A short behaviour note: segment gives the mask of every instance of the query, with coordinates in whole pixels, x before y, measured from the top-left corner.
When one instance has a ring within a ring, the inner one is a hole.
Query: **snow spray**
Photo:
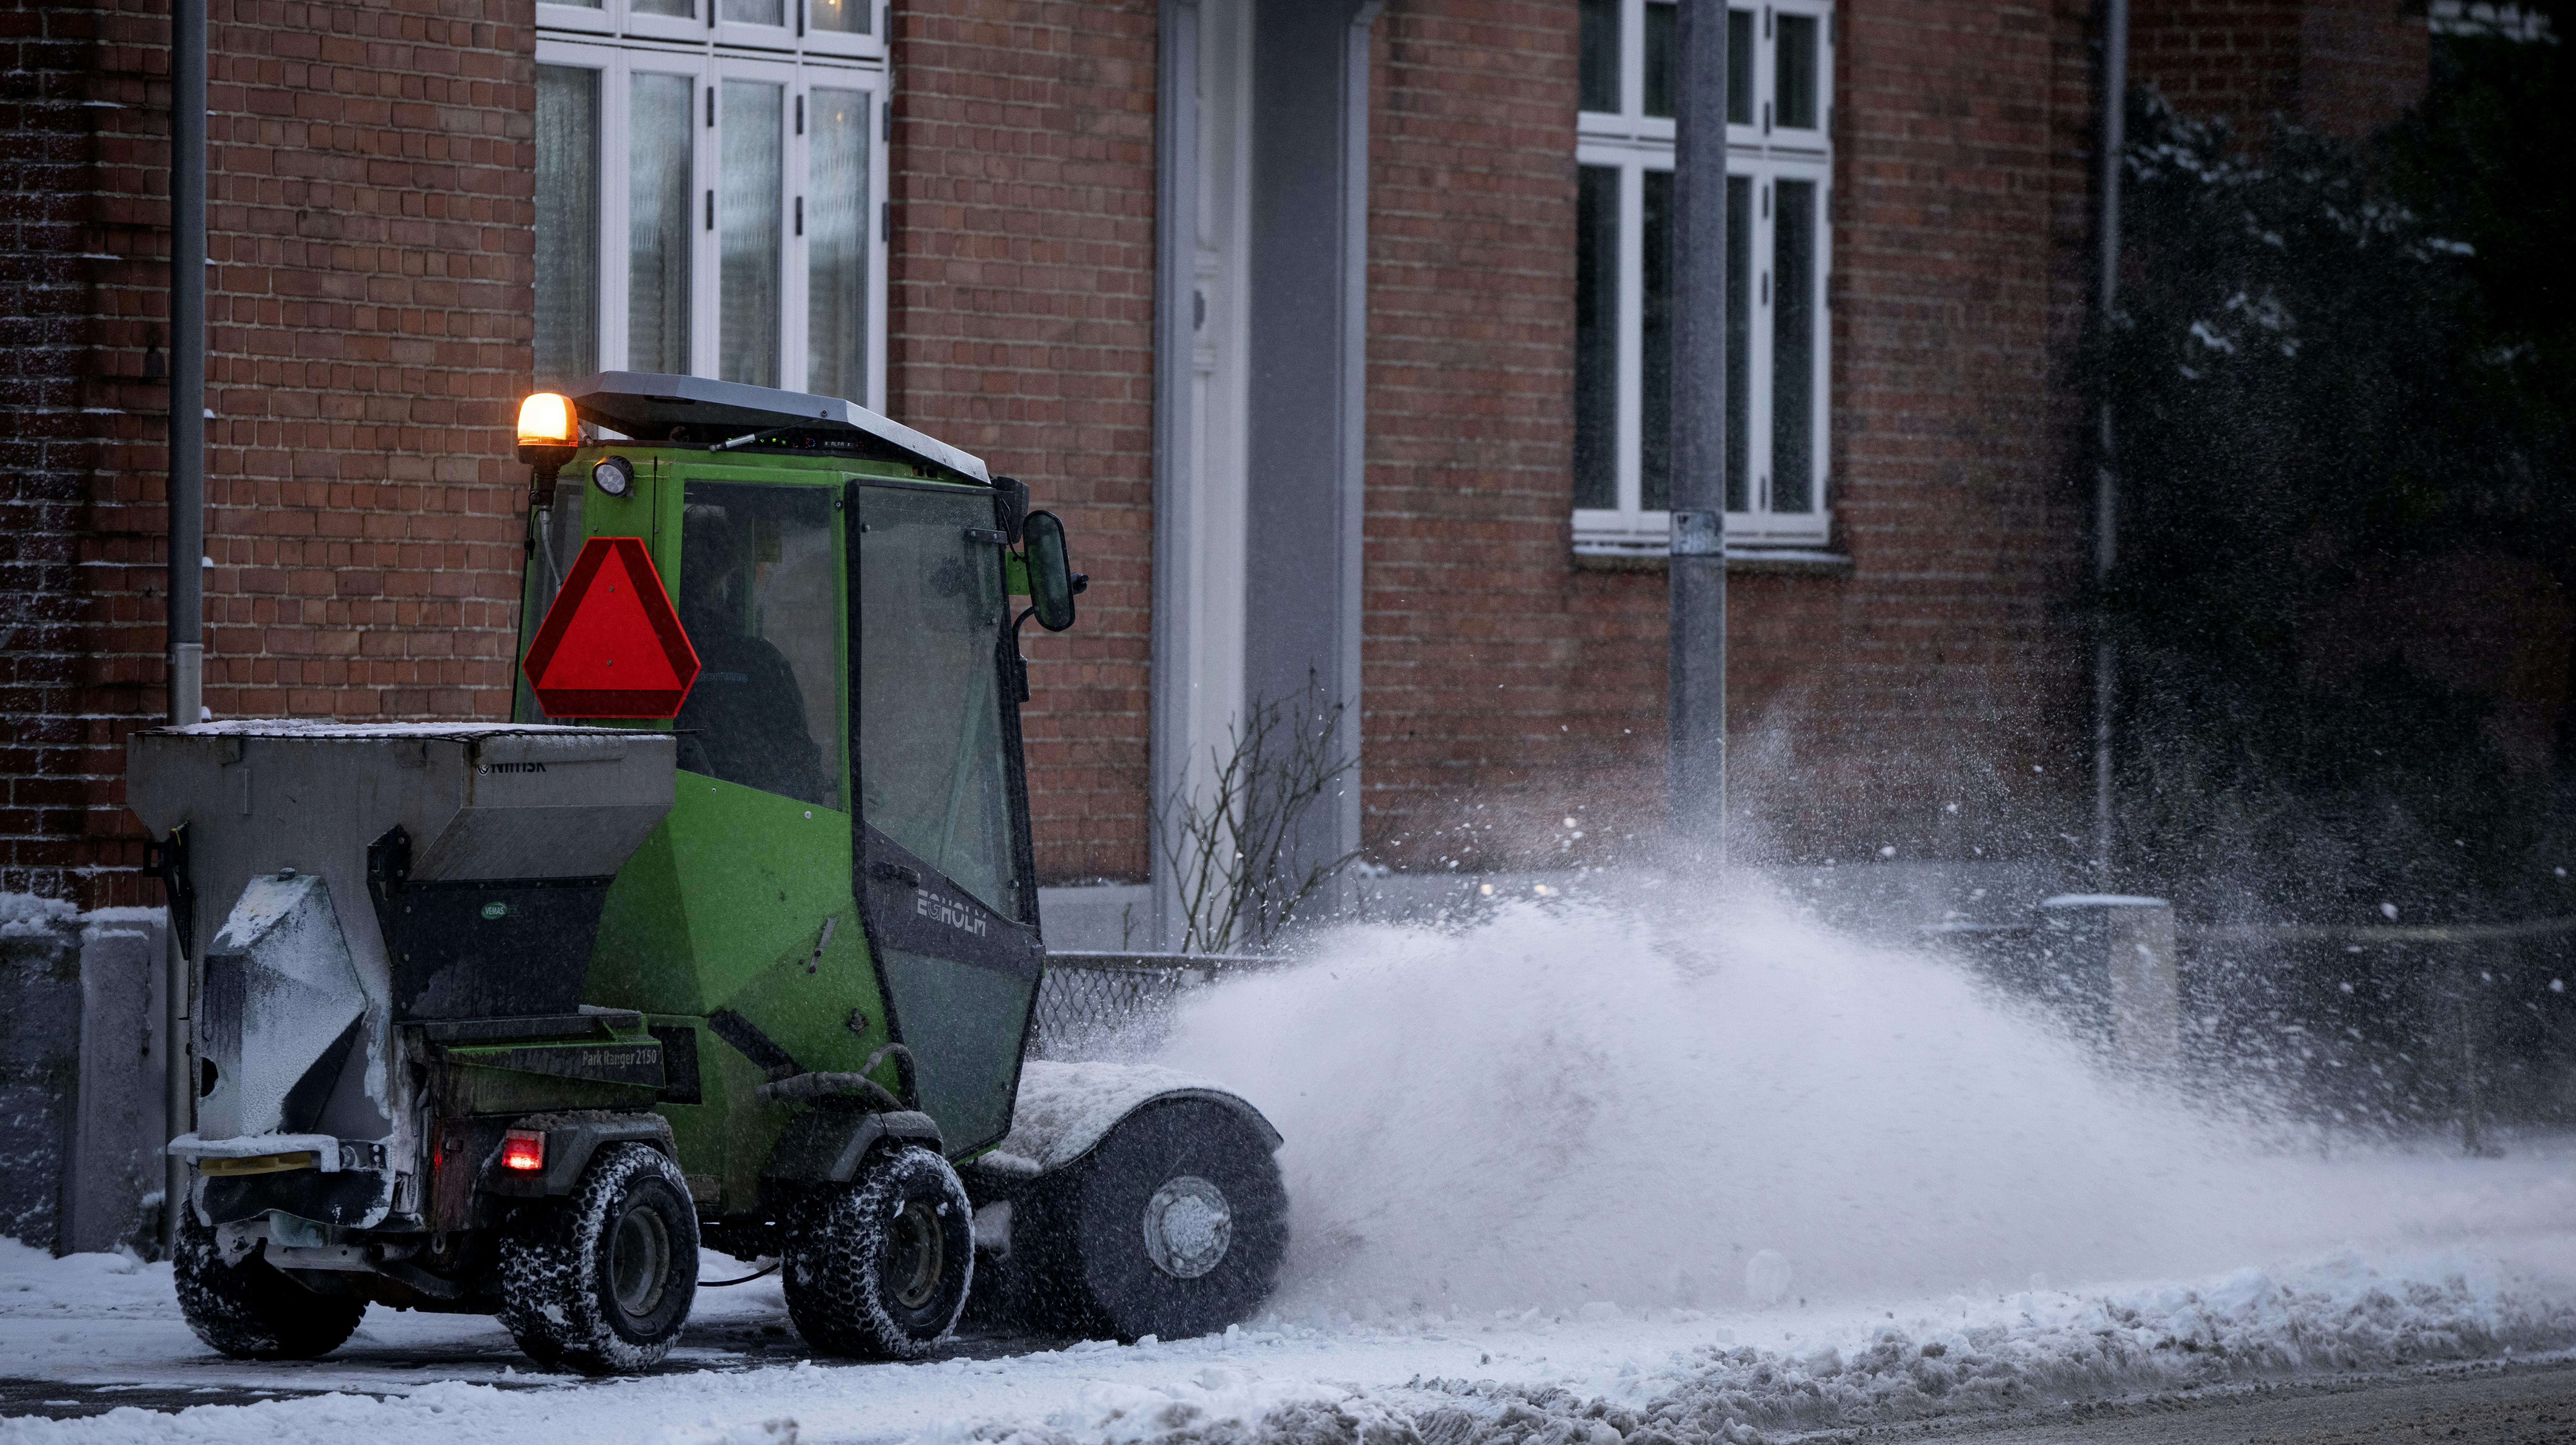
[[[1309,963],[1213,988],[1182,1009],[1159,1061],[1228,1082],[1280,1127],[1294,1233],[1279,1305],[1401,1311],[1617,1305],[1729,1308],[1817,1299],[1951,1294],[2223,1269],[2397,1227],[2368,1191],[2340,1187],[2325,1164],[2260,1148],[2242,1131],[2104,1070],[2075,1043],[2005,1006],[1952,964],[1835,935],[1774,900],[1739,895],[1683,918],[1580,903],[1514,903],[1463,929],[1350,926],[1319,940]]]

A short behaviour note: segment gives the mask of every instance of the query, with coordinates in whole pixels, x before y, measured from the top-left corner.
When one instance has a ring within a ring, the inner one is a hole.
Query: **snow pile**
[[[614,1396],[588,1390],[527,1390],[440,1380],[388,1398],[336,1393],[243,1406],[210,1404],[168,1413],[128,1407],[85,1419],[53,1421],[16,1418],[6,1423],[9,1440],[110,1442],[114,1445],[271,1445],[278,1441],[436,1442],[545,1440],[634,1442],[638,1445],[798,1445],[800,1429],[793,1415],[759,1414],[721,1392],[703,1389],[684,1393],[629,1383],[627,1394],[655,1397],[645,1409],[616,1409]]]
[[[25,937],[55,934],[78,919],[78,910],[67,901],[24,893],[0,892],[0,938]]]
[[[84,927],[84,939],[124,936],[143,936],[161,927],[166,911],[159,906],[120,906],[93,909],[79,915]]]
[[[969,1442],[1006,1442],[1011,1445],[1243,1445],[1259,1442],[1295,1445],[1411,1445],[1414,1428],[1409,1410],[1351,1388],[1338,1388],[1315,1381],[1267,1379],[1234,1363],[1213,1363],[1158,1383],[1104,1383],[1084,1391],[1078,1403],[1035,1418],[951,1421],[913,1437],[924,1445],[965,1445]]]
[[[148,1264],[129,1249],[110,1253],[77,1253],[59,1258],[10,1238],[0,1237],[0,1315],[17,1316],[40,1314],[68,1317],[155,1316],[176,1314],[169,1266]]]
[[[159,927],[165,911],[158,907],[106,907],[83,912],[66,900],[13,892],[0,892],[0,938],[33,937],[60,937],[77,925],[85,938],[146,936]]]

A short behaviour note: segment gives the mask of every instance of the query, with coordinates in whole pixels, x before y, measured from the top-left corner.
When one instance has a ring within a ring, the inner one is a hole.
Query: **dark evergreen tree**
[[[2502,753],[2488,724],[2494,693],[2463,687],[2435,656],[2462,603],[2394,585],[2440,559],[2524,558],[2556,574],[2561,598],[2576,599],[2576,515],[2569,430],[2576,417],[2576,323],[2566,238],[2576,234],[2576,161],[2566,46],[2444,38],[2427,102],[2370,145],[2354,147],[2277,124],[2257,146],[2144,97],[2133,106],[2124,213],[2127,247],[2121,313],[2098,340],[2124,488],[2120,565],[2095,599],[2123,654],[2123,873],[2205,915],[2345,917],[2392,901],[2417,919],[2576,911],[2563,876],[2576,784],[2576,728],[2563,704],[2552,777],[2537,780]],[[2575,631],[2538,614],[2470,620],[2482,625]]]

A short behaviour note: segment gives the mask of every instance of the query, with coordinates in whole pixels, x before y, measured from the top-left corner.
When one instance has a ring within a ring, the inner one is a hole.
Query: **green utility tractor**
[[[790,1317],[815,1350],[866,1357],[916,1357],[953,1330],[970,1297],[998,1327],[1127,1337],[1203,1333],[1247,1316],[1266,1295],[1286,1245],[1286,1206],[1268,1121],[1226,1090],[1146,1066],[1025,1061],[1044,968],[1020,734],[1020,624],[1071,625],[1078,591],[1060,522],[977,459],[844,401],[687,377],[608,372],[523,408],[520,457],[533,465],[516,720],[465,724],[210,723],[137,734],[129,745],[128,802],[149,828],[188,971],[189,1130],[170,1145],[191,1171],[174,1248],[178,1299],[202,1339],[239,1358],[313,1358],[343,1342],[368,1305],[495,1314],[539,1362],[597,1374],[647,1368],[671,1350],[695,1299],[700,1245],[778,1261]]]

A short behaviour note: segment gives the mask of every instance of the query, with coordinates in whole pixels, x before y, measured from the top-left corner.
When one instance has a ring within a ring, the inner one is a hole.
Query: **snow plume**
[[[2357,1182],[2344,1166],[2268,1153],[2220,1122],[2108,1075],[2076,1045],[2002,1007],[1959,969],[1925,957],[1852,943],[1757,897],[1646,914],[1595,905],[1516,905],[1462,930],[1355,927],[1330,936],[1306,965],[1213,989],[1184,1010],[1162,1059],[1237,1087],[1278,1125],[1292,1209],[1292,1249],[1275,1306],[1282,1316],[1586,1306],[1729,1308],[2006,1289],[2209,1272],[2334,1248],[2353,1236],[2441,1233],[2441,1205],[2381,1173]]]

